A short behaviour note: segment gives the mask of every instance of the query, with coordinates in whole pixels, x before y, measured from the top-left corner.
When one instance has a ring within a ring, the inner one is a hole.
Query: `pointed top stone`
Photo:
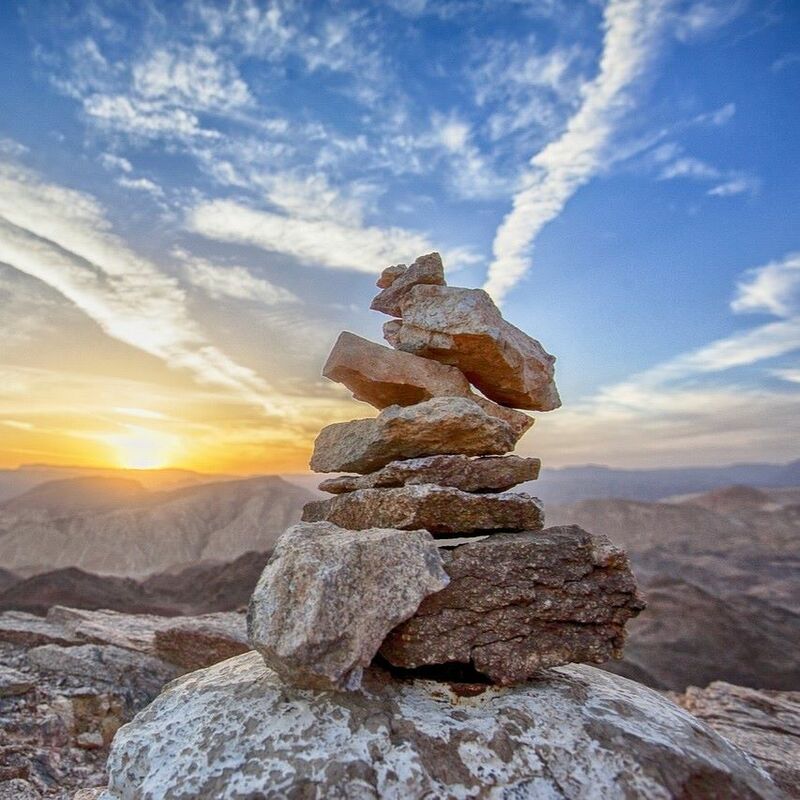
[[[443,265],[441,257],[437,251],[421,256],[410,266],[398,265],[387,268],[381,275],[376,285],[384,289],[372,300],[371,309],[396,317],[401,315],[401,305],[404,298],[414,286],[423,284],[445,286]]]

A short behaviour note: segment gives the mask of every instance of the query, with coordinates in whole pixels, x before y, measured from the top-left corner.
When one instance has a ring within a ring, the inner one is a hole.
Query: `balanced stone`
[[[513,531],[538,529],[543,526],[543,513],[541,501],[524,493],[475,494],[464,492],[459,489],[427,484],[383,489],[361,489],[324,500],[308,502],[303,509],[303,520],[308,522],[327,521],[350,530],[361,530],[373,527],[389,527],[404,530],[426,529],[435,535],[469,534],[500,530]]]
[[[506,422],[489,415],[471,399],[455,397],[436,398],[410,406],[391,406],[383,410],[376,418],[355,420],[326,426],[317,437],[310,463],[311,469],[318,472],[355,472],[363,474],[379,469],[394,460],[432,455],[462,453],[468,455],[500,455],[512,450],[519,436]]]
[[[464,375],[456,368],[386,347],[345,331],[340,334],[323,368],[323,376],[344,385],[351,390],[355,399],[369,403],[380,409],[393,405],[411,405],[439,396],[466,396],[470,391],[469,383]]]
[[[448,581],[438,550],[430,534],[424,531],[404,532],[376,528],[358,532],[347,531],[325,522],[294,525],[281,536],[252,596],[248,616],[249,639],[254,649],[260,652],[265,662],[288,682],[303,687],[321,689],[356,689],[360,684],[363,668],[370,663],[388,632],[398,624],[411,616],[425,597],[445,587]]]
[[[525,458],[513,455],[480,457],[473,458],[462,455],[440,455],[392,462],[377,472],[362,476],[344,475],[324,480],[319,485],[320,490],[335,494],[339,494],[367,488],[386,488],[429,483],[452,487],[468,492],[502,492],[518,484],[538,479],[541,462],[536,458]]]
[[[430,285],[415,285],[402,300],[401,320],[392,320],[384,326],[384,336],[395,348],[458,367],[483,394],[500,404],[516,408],[544,411],[558,408],[560,401],[553,377],[555,358],[547,353],[537,341],[503,319],[499,311],[487,293],[482,290]]]
[[[391,632],[381,648],[381,655],[394,666],[409,668],[455,663],[467,664],[496,684],[511,684],[532,678],[539,669],[575,662],[599,663],[622,654],[625,623],[645,608],[624,552],[613,546],[605,536],[594,536],[574,525],[533,532],[500,534],[460,546],[442,554],[450,581],[447,588],[427,598],[412,618]]]
[[[401,316],[402,302],[413,287],[419,285],[445,285],[443,267],[440,255],[435,252],[420,257],[409,267],[401,269],[396,266],[390,267],[383,272],[378,282],[378,286],[384,289],[372,300],[371,309],[393,316]]]

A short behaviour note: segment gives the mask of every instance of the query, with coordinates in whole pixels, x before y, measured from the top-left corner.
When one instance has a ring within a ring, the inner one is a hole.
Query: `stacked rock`
[[[573,526],[544,529],[543,505],[537,498],[511,488],[539,477],[540,460],[509,454],[535,420],[522,410],[549,411],[561,405],[553,376],[555,359],[535,340],[506,321],[485,291],[446,286],[440,255],[431,253],[408,265],[391,266],[382,272],[371,308],[394,317],[383,328],[389,348],[347,332],[340,334],[322,373],[352,390],[353,396],[380,409],[376,417],[326,426],[316,440],[310,467],[320,473],[346,473],[319,484],[332,498],[306,504],[302,522],[283,534],[254,594],[249,613],[250,642],[287,682],[311,688],[355,689],[360,685],[362,670],[377,658],[394,669],[429,668],[425,674],[460,675],[504,685],[531,679],[539,669],[574,662],[598,663],[621,656],[626,622],[644,607],[624,552],[605,539]]]

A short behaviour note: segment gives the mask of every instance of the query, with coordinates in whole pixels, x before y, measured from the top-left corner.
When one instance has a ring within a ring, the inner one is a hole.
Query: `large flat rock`
[[[506,422],[489,415],[471,399],[456,397],[444,397],[433,399],[407,407],[390,406],[371,419],[361,419],[325,426],[317,437],[310,463],[311,469],[318,472],[346,472],[367,473],[379,469],[394,460],[441,454],[500,455],[512,450],[519,436]]]
[[[283,534],[255,589],[247,618],[251,645],[260,652],[266,662],[292,684],[316,688],[354,689],[359,686],[363,669],[372,661],[388,631],[413,614],[425,597],[448,584],[439,552],[430,534],[424,531],[403,532],[379,528],[357,532],[347,531],[329,523],[298,523]]]
[[[371,488],[386,488],[429,483],[452,487],[468,492],[503,492],[521,483],[538,479],[541,463],[538,458],[526,458],[513,455],[470,458],[463,455],[443,455],[392,462],[376,472],[361,476],[355,475],[343,475],[321,481],[319,487],[322,491],[338,494]]]
[[[154,649],[157,656],[186,670],[193,670],[205,667],[248,651],[249,647],[245,615],[237,612],[221,612],[197,617],[175,618],[154,633]]]
[[[509,684],[530,679],[542,668],[576,662],[599,663],[622,654],[625,623],[644,607],[624,552],[614,547],[605,536],[594,536],[573,525],[532,532],[499,534],[457,547],[443,555],[450,581],[446,588],[423,601],[415,616],[392,631],[381,648],[381,655],[395,666],[407,668],[457,663],[465,664],[498,684]]]
[[[108,763],[109,785],[101,800],[142,800],[276,798],[325,799],[520,798],[629,800],[633,798],[690,798],[694,800],[777,800],[782,796],[772,781],[737,748],[672,702],[639,684],[590,667],[570,666],[542,673],[536,681],[514,688],[488,687],[477,696],[465,697],[446,684],[421,680],[387,681],[378,670],[368,670],[362,693],[310,692],[289,686],[253,652],[178,679],[115,736]]]
[[[437,251],[418,258],[411,266],[397,265],[390,267],[383,271],[377,283],[382,290],[373,300],[370,308],[392,316],[400,316],[402,311],[402,302],[412,288],[418,285],[445,285],[443,266],[441,258]]]
[[[369,403],[379,409],[392,405],[412,405],[438,396],[467,396],[470,391],[469,383],[464,375],[456,368],[378,344],[346,331],[340,334],[323,368],[322,376],[346,386],[356,399]]]
[[[720,734],[749,754],[770,774],[775,782],[792,798],[800,798],[800,692],[760,690],[716,681],[704,688],[689,687],[685,693],[676,697],[677,702]]]
[[[415,285],[404,297],[401,304],[401,320],[392,320],[384,326],[384,336],[395,348],[459,368],[482,393],[499,404],[515,408],[544,411],[560,407],[560,399],[553,379],[555,358],[547,353],[539,342],[505,320],[487,293],[482,290],[430,285]]]
[[[454,488],[428,484],[390,488],[361,489],[324,500],[310,502],[304,507],[303,520],[310,522],[326,521],[350,530],[361,530],[373,527],[381,527],[411,530],[425,529],[436,535],[465,535],[496,530],[513,531],[538,529],[543,526],[544,516],[541,502],[536,498],[523,493],[473,494]]]

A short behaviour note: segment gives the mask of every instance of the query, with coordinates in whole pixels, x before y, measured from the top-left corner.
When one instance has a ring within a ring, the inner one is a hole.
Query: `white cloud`
[[[676,159],[662,170],[659,177],[663,180],[681,177],[686,177],[698,179],[714,179],[719,178],[721,174],[718,169],[696,158],[684,156]]]
[[[222,111],[241,108],[251,104],[253,100],[247,85],[232,64],[221,60],[217,54],[206,46],[198,45],[191,48],[157,49],[144,60],[135,64],[132,71],[133,91],[144,99],[197,110]]]
[[[523,276],[530,266],[529,251],[533,241],[545,225],[557,216],[573,193],[607,165],[606,151],[618,121],[633,105],[632,86],[645,71],[655,55],[670,4],[667,0],[610,0],[604,14],[605,32],[599,74],[583,88],[581,106],[569,121],[565,132],[531,159],[531,169],[523,181],[523,187],[513,198],[513,207],[496,232],[493,248],[494,259],[484,288],[499,301]]]
[[[181,250],[176,250],[173,254],[184,262],[184,274],[190,283],[202,289],[213,299],[228,297],[241,300],[258,302],[269,306],[278,304],[300,302],[293,293],[262,278],[258,278],[242,266],[214,264],[205,259],[192,256]]]
[[[711,196],[722,197],[727,197],[745,193],[756,194],[761,183],[756,179],[749,176],[738,176],[725,181],[709,189],[707,193]]]
[[[164,193],[160,186],[149,179],[145,178],[133,178],[122,176],[116,181],[119,186],[136,191],[141,191],[152,195],[156,197],[162,197]]]
[[[256,209],[231,200],[218,200],[202,203],[189,211],[186,224],[190,230],[212,239],[255,246],[271,252],[280,252],[294,257],[304,263],[332,268],[358,271],[373,274],[388,264],[410,259],[436,248],[424,235],[398,228],[384,228],[346,224],[330,219],[312,219],[294,218]],[[463,248],[443,252],[447,264],[454,268],[477,260],[474,254]]]
[[[133,168],[131,162],[125,158],[109,153],[102,153],[99,159],[103,167],[111,171],[117,170],[126,173],[132,172]]]
[[[800,313],[800,253],[792,253],[781,259],[748,271],[745,278],[737,284],[737,293],[730,306],[736,312],[764,312],[779,317],[787,318]]]
[[[757,444],[760,452],[769,452],[772,458],[795,458],[800,419],[797,413],[800,396],[794,389],[779,391],[755,387],[744,369],[800,350],[800,254],[789,254],[783,259],[748,271],[740,282],[730,308],[735,312],[767,312],[779,319],[727,336],[658,364],[623,381],[600,389],[596,394],[561,410],[537,432],[537,446],[563,463],[573,462],[589,453],[605,452],[628,464],[642,464],[642,441],[647,441],[646,456],[661,465],[670,460],[681,464],[687,457],[710,463],[738,458]],[[800,383],[800,370],[792,367],[771,369],[768,373],[791,384]],[[735,368],[743,370],[735,383],[721,384],[719,373]]]
[[[135,255],[113,234],[100,206],[88,195],[43,182],[30,172],[8,164],[0,166],[0,260],[38,279],[59,292],[92,319],[109,335],[160,359],[173,368],[187,370],[201,383],[224,387],[246,401],[265,406],[269,404],[269,388],[266,382],[252,370],[236,363],[208,342],[188,312],[184,293],[176,281],[159,270],[156,265]]]
[[[788,52],[775,60],[771,66],[772,71],[777,73],[792,65],[800,63],[800,52]]]

